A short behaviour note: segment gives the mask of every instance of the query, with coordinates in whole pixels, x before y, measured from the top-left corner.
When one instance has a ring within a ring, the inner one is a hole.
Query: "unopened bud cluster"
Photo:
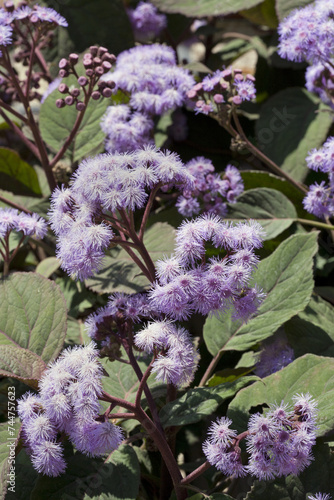
[[[59,78],[65,78],[73,74],[77,79],[77,86],[69,88],[67,84],[62,82],[57,89],[67,97],[56,99],[56,107],[61,108],[67,105],[71,105],[75,104],[78,111],[83,111],[87,105],[79,98],[83,91],[85,96],[89,94],[92,99],[97,100],[101,97],[109,98],[112,94],[112,90],[115,86],[114,82],[110,81],[99,81],[102,75],[110,71],[112,64],[116,61],[116,57],[112,54],[104,47],[91,46],[88,52],[84,54],[82,62],[85,69],[85,75],[79,76],[75,68],[79,60],[78,54],[73,53],[69,55],[68,59],[64,58],[59,61]]]
[[[231,107],[232,105],[236,106],[240,105],[243,101],[248,101],[255,98],[256,94],[256,90],[254,85],[255,79],[252,75],[248,74],[243,77],[242,70],[229,68],[222,70],[218,70],[214,73],[205,77],[202,82],[197,83],[187,94],[188,98],[195,102],[195,112],[200,113],[207,114],[221,111],[222,108],[227,106]]]

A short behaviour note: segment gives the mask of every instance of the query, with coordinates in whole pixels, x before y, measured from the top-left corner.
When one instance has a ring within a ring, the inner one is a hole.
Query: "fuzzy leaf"
[[[243,9],[247,9],[261,3],[261,0],[226,0],[223,2],[220,0],[208,0],[199,2],[195,2],[192,0],[152,0],[152,3],[156,5],[161,11],[171,13],[178,13],[190,17],[196,17],[215,16],[226,15],[238,12]]]
[[[228,350],[236,350],[241,351],[246,350],[256,343],[268,337],[273,333],[286,321],[304,309],[309,301],[313,290],[312,259],[317,250],[317,233],[296,234],[286,240],[267,258],[261,261],[254,275],[254,282],[266,292],[267,296],[259,308],[257,315],[245,324],[231,320],[231,314],[224,314],[221,319],[213,316],[208,318],[204,326],[204,339],[208,349],[212,355]]]
[[[160,411],[160,419],[164,427],[172,426],[185,425],[197,422],[209,415],[215,412],[219,405],[223,403],[226,399],[233,397],[242,387],[257,379],[257,377],[251,376],[222,384],[212,387],[201,387],[188,390],[184,395],[177,399],[166,404]]]
[[[239,221],[248,218],[256,219],[261,225],[265,231],[265,239],[268,240],[275,237],[289,227],[294,221],[297,216],[294,206],[286,196],[279,191],[273,189],[263,188],[257,188],[245,192],[239,196],[236,203],[229,206],[228,218]]]
[[[0,347],[2,354],[0,360],[0,369],[5,371],[7,375],[25,379],[37,377],[45,364],[54,359],[62,349],[66,333],[66,322],[67,318],[65,301],[59,288],[55,283],[37,274],[31,273],[14,273],[0,283]],[[10,361],[6,357],[10,350],[11,356]]]
[[[283,170],[291,175],[296,181],[303,181],[309,171],[305,159],[310,149],[320,147],[326,138],[332,122],[331,114],[324,111],[329,108],[322,103],[315,95],[308,92],[303,88],[294,87],[283,90],[268,99],[261,109],[260,117],[256,124],[256,133],[260,148],[268,157],[279,165]]]
[[[37,266],[36,269],[36,273],[40,274],[46,278],[49,278],[54,272],[58,270],[61,264],[60,260],[58,258],[51,256],[53,257],[48,257],[40,262]]]

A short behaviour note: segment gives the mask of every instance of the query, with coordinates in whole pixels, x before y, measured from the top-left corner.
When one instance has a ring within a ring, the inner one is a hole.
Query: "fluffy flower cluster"
[[[116,68],[114,72],[104,76],[104,80],[110,79],[116,83],[116,89],[120,89],[131,94],[130,101],[130,106],[136,110],[151,115],[160,115],[171,109],[182,106],[186,99],[187,91],[196,83],[188,71],[176,65],[176,60],[175,53],[172,48],[158,44],[144,45],[135,47],[127,51],[122,52],[117,58]]]
[[[188,385],[193,379],[199,358],[197,351],[194,347],[189,333],[186,329],[177,326],[170,320],[150,322],[146,327],[137,333],[134,340],[137,347],[151,354],[156,353],[160,351],[152,365],[152,370],[156,375],[157,380],[167,383],[171,383],[178,386]]]
[[[305,76],[306,80],[306,88],[311,92],[318,94],[321,100],[326,104],[334,108],[334,72],[333,68],[328,64],[319,62],[312,65],[307,68]]]
[[[210,437],[204,442],[203,447],[207,460],[219,470],[228,475],[242,476],[248,473],[262,480],[267,480],[291,474],[297,475],[309,465],[312,459],[311,450],[316,440],[316,403],[309,394],[294,396],[294,407],[292,411],[286,404],[277,405],[273,406],[266,416],[258,413],[251,416],[247,431],[238,436],[236,432],[229,428],[233,421],[224,417],[212,424],[209,430]],[[246,438],[249,457],[248,465],[242,466],[239,444],[242,438]]]
[[[93,342],[84,347],[77,347],[63,351],[59,359],[50,365],[39,383],[39,394],[26,393],[18,402],[18,413],[23,423],[23,431],[24,439],[34,467],[38,472],[51,476],[57,476],[64,472],[66,465],[63,455],[63,447],[57,439],[58,432],[65,432],[78,450],[90,456],[99,456],[112,451],[118,447],[123,437],[121,429],[115,426],[107,420],[97,420],[100,409],[98,398],[102,392],[102,368],[98,360],[98,353]]]
[[[294,352],[292,348],[288,345],[286,339],[283,337],[275,337],[272,341],[272,339],[264,343],[263,347],[256,365],[255,372],[256,375],[262,378],[267,376],[280,370],[289,364],[294,360]]]
[[[0,238],[7,237],[12,230],[20,232],[27,236],[34,236],[40,239],[46,235],[47,231],[47,224],[45,220],[36,213],[28,214],[23,212],[19,213],[17,209],[4,209],[0,208]]]
[[[167,17],[163,14],[159,14],[157,8],[150,3],[141,1],[135,9],[128,9],[128,14],[134,33],[136,40],[141,41],[150,40],[158,36],[167,25]]]
[[[238,69],[232,69],[228,68],[223,70],[218,70],[211,75],[204,77],[203,81],[196,84],[192,88],[188,93],[188,98],[195,102],[195,112],[206,114],[219,111],[227,103],[232,103],[239,106],[243,101],[253,100],[256,96],[255,79],[250,73],[243,77],[242,71]]]
[[[160,185],[169,184],[180,185],[184,188],[192,189],[194,180],[177,155],[168,151],[164,152],[149,146],[143,149],[128,153],[101,154],[96,157],[85,160],[80,164],[72,179],[71,188],[56,189],[52,195],[50,217],[51,226],[58,236],[57,255],[61,260],[63,269],[81,279],[91,276],[98,270],[105,252],[115,235],[108,223],[108,212],[127,209],[131,211],[144,206],[148,197],[147,191]]]
[[[230,308],[234,309],[234,318],[246,320],[250,315],[256,311],[264,296],[256,287],[249,287],[252,272],[257,265],[258,259],[253,250],[262,246],[263,229],[255,220],[233,226],[227,222],[223,222],[219,217],[211,214],[207,214],[191,221],[186,221],[177,229],[175,254],[156,263],[157,273],[157,280],[149,294],[153,308],[172,318],[181,320],[186,319],[195,311],[205,315],[213,311],[225,311]],[[227,251],[224,258],[210,258],[208,262],[205,261],[205,245],[208,241],[216,248]]]
[[[12,30],[9,25],[15,21],[28,22],[36,24],[47,23],[64,27],[68,26],[67,20],[54,10],[54,9],[37,5],[32,8],[28,6],[20,7],[12,11],[8,11],[2,8],[0,8],[0,45],[8,45],[12,42],[11,38]],[[7,40],[5,42],[1,37],[7,32]],[[2,28],[6,26],[11,32]],[[2,44],[1,41],[4,41]]]
[[[146,145],[153,144],[153,134],[154,122],[149,116],[140,112],[132,112],[128,105],[122,104],[108,107],[106,112],[101,121],[101,129],[106,135],[105,148],[108,153],[133,151]]]
[[[278,29],[280,37],[278,52],[281,57],[295,62],[306,61],[312,63],[320,62],[325,63],[331,60],[333,52],[334,24],[333,16],[334,12],[334,8],[333,3],[327,0],[317,0],[312,4],[292,11],[281,23]]]
[[[244,186],[239,172],[237,168],[230,165],[227,166],[222,177],[215,173],[215,169],[211,161],[203,157],[197,157],[188,162],[186,166],[191,174],[195,177],[194,191],[184,190],[182,194],[178,199],[176,203],[178,210],[183,216],[188,217],[199,213],[201,210],[200,199],[203,203],[203,211],[223,216],[227,214],[227,208],[222,198],[226,198],[228,202],[233,203],[236,197],[243,192]]]
[[[320,171],[328,175],[329,181],[327,185],[325,181],[321,181],[321,184],[316,183],[310,186],[309,191],[303,201],[304,208],[309,212],[320,218],[327,216],[332,216],[334,212],[334,137],[330,137],[319,150],[313,149],[310,151],[306,159],[307,164],[309,168],[316,171]]]

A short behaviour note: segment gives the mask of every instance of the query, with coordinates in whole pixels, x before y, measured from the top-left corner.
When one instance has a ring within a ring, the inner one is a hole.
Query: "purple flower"
[[[11,44],[12,42],[12,32],[13,32],[11,27],[7,25],[1,24],[0,25],[0,46],[6,46]]]
[[[308,496],[308,500],[331,500],[332,497],[328,494],[320,493],[316,493],[313,495]]]
[[[158,36],[163,29],[167,26],[167,17],[163,14],[159,14],[157,8],[153,5],[148,2],[141,1],[135,9],[128,9],[128,13],[136,39],[140,41],[149,40],[153,38]]]
[[[236,88],[238,95],[241,99],[243,101],[248,101],[255,98],[256,96],[256,89],[254,83],[250,80],[247,79],[243,81],[235,81],[234,84]]]
[[[63,455],[63,449],[60,443],[45,440],[38,444],[34,446],[33,453],[31,459],[34,467],[38,472],[49,476],[54,477],[58,476],[64,472],[66,468],[66,464]]]

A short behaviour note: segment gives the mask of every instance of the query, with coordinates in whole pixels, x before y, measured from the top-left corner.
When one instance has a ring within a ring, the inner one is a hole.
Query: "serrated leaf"
[[[81,498],[84,500],[135,500],[138,494],[140,474],[140,470],[138,460],[134,451],[131,446],[123,445],[111,454],[106,461],[96,459],[92,459],[78,453],[71,457],[67,460],[68,464],[65,474],[55,478],[39,475],[29,500],[41,500],[47,498],[50,500]]]
[[[15,447],[18,440],[21,423],[18,419],[13,422],[10,420],[7,422],[0,423],[0,500],[4,500],[8,488],[15,488]]]
[[[54,152],[58,152],[71,132],[78,116],[78,112],[75,106],[66,106],[60,109],[56,107],[55,100],[64,96],[57,90],[51,93],[41,105],[39,123],[42,138]],[[100,122],[109,104],[109,100],[101,97],[98,101],[90,100],[78,131],[75,137],[66,153],[72,162],[79,161],[90,153],[96,153],[103,150],[103,143],[105,136],[100,127]],[[63,80],[69,86],[77,81],[73,77],[70,77]]]
[[[112,293],[116,291],[121,292],[132,293],[140,291],[149,285],[148,279],[144,276],[128,254],[122,249],[116,248],[111,250],[110,255],[104,258],[101,270],[96,276],[86,281],[87,286],[95,292]],[[166,223],[158,222],[150,227],[146,232],[144,238],[144,243],[153,261],[153,262],[172,252],[174,248],[174,237],[175,231],[173,227]]]
[[[258,286],[263,288],[267,295],[260,307],[256,316],[243,325],[238,322],[232,321],[231,314],[226,314],[220,319],[216,317],[209,317],[204,326],[204,339],[210,353],[214,355],[227,350],[236,350],[240,351],[247,350],[255,344],[271,335],[285,322],[305,308],[309,301],[313,290],[312,259],[317,250],[317,233],[296,234],[286,240],[267,258],[261,261],[254,275],[254,281]]]
[[[215,16],[226,15],[238,12],[243,9],[247,9],[261,3],[261,0],[226,0],[223,2],[220,0],[208,0],[200,2],[195,2],[192,0],[152,0],[152,3],[156,5],[162,12],[175,13],[179,13],[189,17],[196,17]]]
[[[159,413],[161,422],[164,427],[172,426],[185,425],[197,422],[209,415],[215,412],[219,405],[223,403],[226,399],[233,397],[242,387],[257,379],[257,377],[251,376],[222,384],[212,387],[201,387],[188,390],[184,395],[177,399],[166,404]]]
[[[306,353],[310,353],[333,356],[334,354],[334,307],[330,304],[318,296],[313,295],[310,302],[304,310],[290,320],[284,325],[284,329],[288,337],[289,344],[293,347],[296,357],[300,356]]]
[[[16,194],[27,195],[33,196],[42,194],[39,184],[37,175],[33,167],[21,159],[17,153],[7,148],[0,148],[0,184],[3,189],[8,190]]]
[[[297,214],[294,206],[288,198],[279,191],[273,189],[263,188],[258,188],[246,191],[237,198],[237,202],[233,204],[229,204],[228,218],[235,220],[242,220],[250,218],[255,219],[259,222],[265,231],[265,239],[268,240],[275,237],[289,227],[295,221]]]
[[[261,110],[259,119],[256,123],[256,135],[260,148],[268,157],[279,165],[283,170],[291,175],[296,181],[303,181],[309,171],[305,159],[310,149],[320,147],[326,138],[332,122],[331,114],[325,111],[329,109],[314,95],[302,88],[295,87],[282,90],[266,101]]]
[[[307,354],[295,360],[286,367],[260,381],[256,382],[251,386],[241,390],[230,404],[227,415],[232,419],[234,424],[238,430],[246,430],[251,408],[264,405],[279,403],[284,400],[285,403],[292,404],[292,398],[295,394],[310,393],[317,402],[319,412],[317,420],[318,429],[317,436],[323,436],[334,429],[334,359],[332,358],[318,356],[311,354]]]
[[[313,3],[313,0],[276,0],[276,9],[277,15],[280,21],[281,21],[294,9],[303,7],[311,3]]]
[[[11,376],[26,378],[33,374],[37,375],[42,368],[42,362],[47,363],[55,358],[62,349],[66,333],[66,304],[59,288],[55,283],[37,274],[31,273],[14,273],[0,283],[0,347],[6,354],[9,347],[13,355],[9,363],[4,359],[0,364],[0,369],[12,372]],[[41,361],[36,363],[38,357]]]
[[[32,387],[37,388],[36,380],[40,379],[46,367],[46,365],[42,359],[36,354],[28,350],[16,346],[6,345],[0,345],[0,375],[10,377],[18,378]]]

